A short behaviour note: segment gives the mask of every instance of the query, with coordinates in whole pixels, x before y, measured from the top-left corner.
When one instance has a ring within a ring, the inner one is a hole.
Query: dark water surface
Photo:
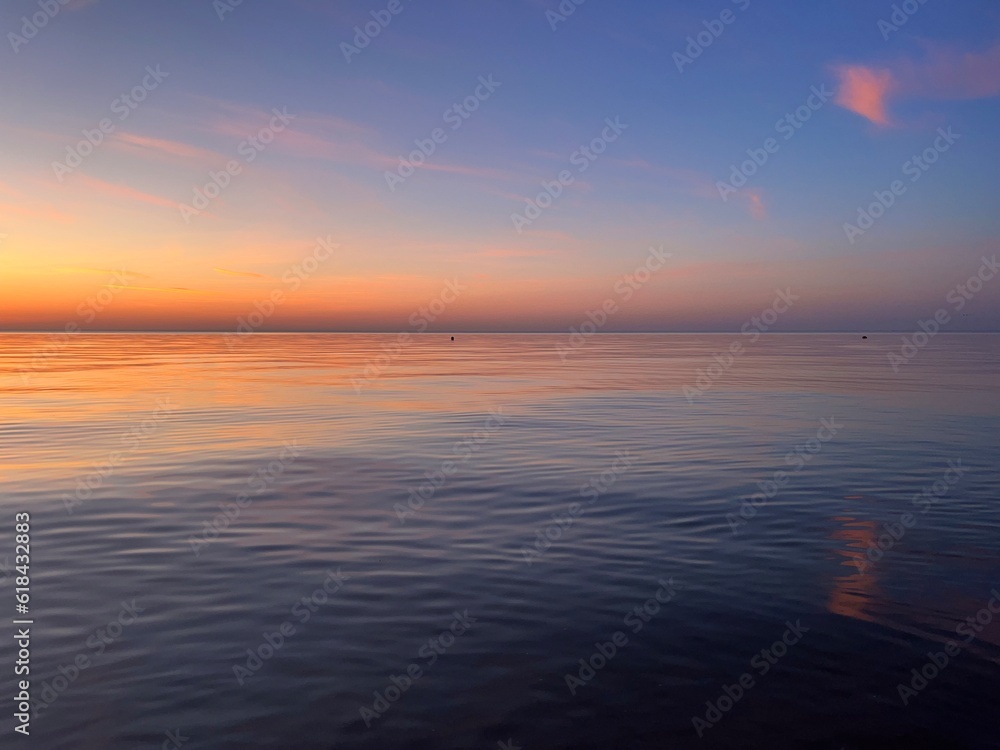
[[[228,341],[213,335],[0,336],[0,477],[5,571],[14,561],[14,513],[31,513],[32,694],[37,710],[29,742],[13,733],[13,641],[0,644],[4,748],[160,748],[179,730],[184,748],[773,748],[999,748],[1000,650],[1000,335],[940,335],[895,374],[885,358],[898,335],[765,335],[697,394],[686,390],[735,338],[729,335],[600,335],[561,361],[566,336],[425,336],[393,349],[394,335],[274,335]],[[13,578],[5,572],[3,615],[13,617]]]

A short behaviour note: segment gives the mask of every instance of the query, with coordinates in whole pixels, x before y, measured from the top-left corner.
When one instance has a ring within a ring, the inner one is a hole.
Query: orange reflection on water
[[[840,526],[833,531],[832,538],[846,543],[836,552],[844,558],[840,564],[852,572],[835,578],[827,605],[829,612],[873,623],[878,620],[869,609],[874,601],[881,598],[882,593],[875,572],[877,566],[870,564],[866,553],[870,546],[877,546],[878,528],[875,521],[858,519],[850,516],[833,517]]]

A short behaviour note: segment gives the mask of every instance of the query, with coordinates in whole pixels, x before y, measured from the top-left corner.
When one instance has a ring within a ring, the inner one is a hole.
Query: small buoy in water
[[[455,338],[453,335],[451,338],[452,342],[453,340],[454,342]]]
[[[869,339],[868,338],[865,334],[862,338],[865,340]]]

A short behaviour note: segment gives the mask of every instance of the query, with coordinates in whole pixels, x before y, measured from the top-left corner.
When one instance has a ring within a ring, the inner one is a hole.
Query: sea
[[[940,334],[918,346],[897,334],[636,334],[449,334],[148,334],[0,334],[0,607],[9,635],[0,640],[1,747],[45,749],[532,750],[609,748],[823,750],[1000,748],[1000,334]]]

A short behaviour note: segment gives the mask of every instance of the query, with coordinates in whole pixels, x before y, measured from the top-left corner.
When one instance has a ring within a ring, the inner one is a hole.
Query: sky
[[[799,0],[622,0],[370,0],[242,0],[9,0],[0,11],[0,270],[0,331],[567,331],[590,321],[602,331],[735,331],[785,295],[774,331],[911,331],[944,308],[950,331],[1000,330],[1000,282],[989,263],[1000,249],[996,178],[1000,155],[1000,8],[994,0],[806,3]]]

